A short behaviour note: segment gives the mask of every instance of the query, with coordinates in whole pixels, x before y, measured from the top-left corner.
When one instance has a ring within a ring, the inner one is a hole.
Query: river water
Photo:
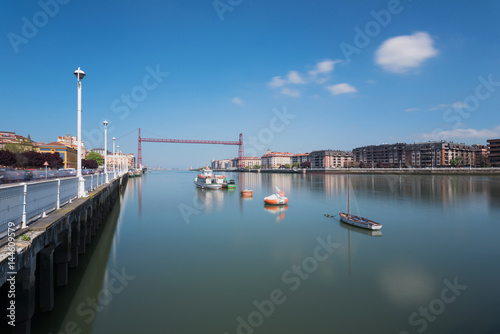
[[[498,310],[500,271],[500,178],[487,176],[419,176],[363,175],[341,175],[310,174],[306,175],[233,173],[226,176],[236,179],[237,190],[199,190],[192,183],[196,173],[185,171],[153,171],[140,178],[130,179],[123,196],[114,208],[98,238],[92,244],[89,252],[80,258],[80,267],[70,270],[69,286],[56,290],[55,308],[52,312],[35,315],[32,333],[396,333],[500,333]],[[379,233],[352,228],[325,214],[334,215],[347,208],[347,184],[351,184],[351,210],[384,225]],[[283,208],[265,207],[262,198],[271,194],[276,183],[289,197],[289,205]],[[241,188],[254,189],[253,199],[242,199],[239,194]]]

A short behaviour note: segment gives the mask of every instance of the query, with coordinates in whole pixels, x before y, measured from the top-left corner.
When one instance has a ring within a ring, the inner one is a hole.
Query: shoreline
[[[236,169],[214,169],[215,172],[233,172],[256,173],[269,173],[302,174],[384,174],[407,175],[500,175],[500,168],[470,168],[403,168],[402,169],[396,168],[343,168],[321,169],[309,169],[311,168],[291,170],[293,169],[254,169],[250,170]]]

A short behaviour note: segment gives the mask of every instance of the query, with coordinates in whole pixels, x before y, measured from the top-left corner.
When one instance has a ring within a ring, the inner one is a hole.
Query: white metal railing
[[[0,239],[7,235],[9,221],[16,225],[16,229],[22,225],[26,226],[28,222],[39,217],[44,216],[48,213],[61,207],[77,197],[78,193],[78,177],[70,177],[66,178],[47,181],[20,184],[0,187]],[[92,191],[105,183],[105,174],[93,174],[84,176],[85,183],[85,192]],[[113,180],[113,173],[108,173],[109,181]],[[121,177],[121,173],[117,173],[117,177]]]

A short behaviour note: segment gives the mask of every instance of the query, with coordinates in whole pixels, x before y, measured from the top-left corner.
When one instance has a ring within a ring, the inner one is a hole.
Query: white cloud
[[[295,84],[303,84],[307,83],[305,81],[300,75],[297,71],[290,71],[288,74],[288,83]]]
[[[283,88],[281,91],[282,94],[287,95],[293,97],[300,97],[300,92],[296,90],[287,88]]]
[[[238,97],[234,97],[232,100],[233,103],[238,104],[240,105],[244,103],[243,100]]]
[[[406,109],[405,112],[410,112],[417,111],[420,109],[418,108],[408,108],[410,109]]]
[[[357,92],[357,89],[354,87],[346,83],[342,83],[338,84],[325,87],[334,95],[336,95],[348,93],[353,93]]]
[[[375,59],[376,63],[386,70],[392,72],[399,73],[403,73],[420,66],[426,59],[437,56],[438,50],[434,48],[432,39],[426,32],[417,32],[412,35],[396,36],[398,37],[391,38],[383,42],[376,52]]]
[[[375,84],[376,82],[376,80],[371,79],[364,81],[369,84]]]
[[[500,126],[495,127],[497,128],[491,129],[483,129],[479,130],[473,129],[461,129],[445,130],[435,131],[431,133],[423,134],[421,136],[422,138],[430,140],[438,140],[442,139],[449,140],[455,139],[474,138],[483,138],[487,139],[500,137]]]
[[[275,88],[283,86],[288,82],[280,77],[282,76],[274,76],[270,82],[268,84],[271,88]]]
[[[321,73],[328,73],[332,71],[333,71],[334,67],[335,64],[341,62],[340,60],[334,60],[336,61],[328,60],[324,60],[326,61],[318,62],[316,65],[315,69],[308,72],[312,75],[315,75]]]
[[[460,101],[449,104],[440,104],[433,107],[429,108],[429,110],[434,111],[434,110],[449,109],[451,108],[456,109],[464,109],[467,107],[466,104]]]
[[[465,103],[461,102],[456,102],[452,104],[452,108],[457,109],[465,109],[466,107]]]

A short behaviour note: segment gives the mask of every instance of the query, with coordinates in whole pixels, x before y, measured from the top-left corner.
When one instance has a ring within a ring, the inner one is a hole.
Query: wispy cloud
[[[432,111],[436,110],[449,109],[451,108],[456,109],[465,109],[466,107],[465,103],[464,103],[460,101],[449,104],[439,104],[428,109]]]
[[[308,73],[314,76],[318,74],[324,74],[329,73],[334,70],[334,64],[342,62],[339,60],[334,60],[336,61],[330,60],[326,60],[317,63],[314,70],[309,71]]]
[[[437,56],[439,52],[433,47],[434,42],[427,32],[417,32],[412,35],[397,36],[384,41],[377,50],[375,56],[375,60],[377,64],[387,71],[397,73],[404,73],[421,66],[424,61],[430,58]]]
[[[325,87],[331,92],[331,94],[336,95],[349,93],[353,93],[357,92],[357,89],[353,86],[352,86],[347,83],[342,83],[338,84]]]
[[[232,100],[232,102],[236,104],[241,105],[245,102],[244,101],[238,97],[234,97]]]
[[[306,82],[297,71],[291,71],[288,73],[287,80],[288,78],[288,83],[295,84],[305,84]]]
[[[268,86],[272,89],[288,86],[299,85],[306,85],[311,83],[322,84],[330,79],[329,74],[334,71],[335,64],[342,62],[339,60],[332,60],[328,59],[319,62],[314,65],[314,69],[304,73],[294,70],[289,71],[285,76],[275,76],[268,82]],[[287,87],[281,90],[282,94],[294,97],[302,96],[299,90]]]
[[[292,89],[288,88],[283,88],[281,91],[282,94],[287,95],[293,97],[300,97],[301,95],[301,93],[297,90]]]
[[[284,86],[287,82],[288,81],[284,79],[279,76],[274,76],[270,82],[268,83],[269,87],[274,88],[276,88]]]
[[[425,139],[432,140],[440,139],[451,140],[455,139],[476,138],[487,139],[500,137],[500,126],[498,126],[493,129],[482,129],[478,130],[474,129],[461,129],[445,130],[436,132],[421,134],[420,136]]]
[[[408,108],[410,109],[406,109],[405,112],[412,112],[420,110],[419,108]]]

